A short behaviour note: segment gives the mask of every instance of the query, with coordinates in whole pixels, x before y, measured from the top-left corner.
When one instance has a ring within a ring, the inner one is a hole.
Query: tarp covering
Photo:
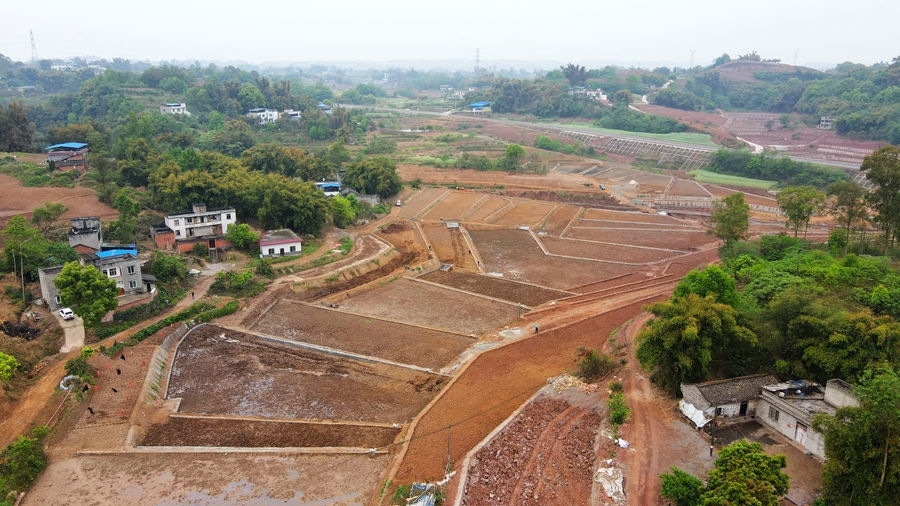
[[[436,497],[434,485],[430,483],[421,484],[419,483],[412,483],[410,490],[409,498],[407,501],[407,506],[434,506],[436,501]]]
[[[711,420],[706,417],[704,412],[698,409],[692,404],[685,402],[683,399],[679,401],[679,407],[682,413],[686,416],[699,428],[701,428],[707,424]]]

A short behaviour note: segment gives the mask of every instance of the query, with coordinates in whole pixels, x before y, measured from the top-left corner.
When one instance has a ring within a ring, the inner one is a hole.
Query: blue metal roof
[[[491,106],[492,102],[490,101],[481,101],[475,103],[469,104],[469,107],[476,108],[483,107],[487,107]]]
[[[85,143],[70,142],[66,143],[57,144],[43,148],[48,151],[52,150],[63,149],[80,150],[88,145]]]
[[[126,255],[132,255],[136,257],[138,253],[136,249],[114,249],[94,253],[100,258],[107,258],[117,256]]]

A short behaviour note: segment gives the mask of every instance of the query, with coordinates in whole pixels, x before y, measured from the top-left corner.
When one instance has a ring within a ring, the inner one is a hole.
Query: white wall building
[[[236,223],[236,213],[234,208],[228,208],[208,210],[204,203],[195,203],[192,207],[192,212],[172,214],[165,216],[164,220],[167,227],[174,231],[176,240],[208,236],[223,236],[227,231],[228,225]]]
[[[248,111],[247,116],[253,118],[257,118],[259,124],[263,124],[276,123],[280,116],[280,114],[276,109],[260,108],[255,108]]]
[[[301,254],[301,249],[302,245],[301,238],[292,231],[288,229],[277,229],[279,230],[266,231],[259,241],[260,255],[261,258],[279,257],[297,255]]]
[[[187,109],[185,103],[166,103],[160,107],[160,114],[175,114],[192,115]]]

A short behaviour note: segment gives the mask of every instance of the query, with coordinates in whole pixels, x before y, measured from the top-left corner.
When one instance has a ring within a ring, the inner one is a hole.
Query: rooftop
[[[48,151],[61,150],[59,151],[75,150],[79,150],[84,148],[89,145],[85,143],[70,142],[66,143],[62,143],[49,146],[43,148]]]
[[[690,403],[699,409],[706,409],[710,407],[741,403],[758,397],[763,387],[779,382],[774,376],[765,374],[752,375],[696,384],[682,384],[681,388],[685,401]]]

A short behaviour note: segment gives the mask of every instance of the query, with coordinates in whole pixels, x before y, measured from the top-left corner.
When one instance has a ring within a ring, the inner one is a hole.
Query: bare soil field
[[[403,206],[396,211],[402,217],[413,217],[417,215],[433,204],[446,193],[450,190],[443,188],[425,188],[414,193],[411,197],[404,201]]]
[[[559,396],[547,396],[536,400],[525,406],[516,419],[479,451],[469,468],[462,505],[479,505],[491,503],[526,505],[573,505],[590,504],[595,456],[594,443],[602,423],[601,415],[592,409],[570,404]],[[580,394],[585,398],[592,398],[597,411],[601,411],[599,395]]]
[[[233,453],[133,453],[79,456],[52,463],[42,474],[23,501],[23,505],[60,506],[75,504],[244,504],[266,505],[285,504],[366,505],[381,484],[380,478],[388,461],[388,455],[262,455]]]
[[[636,229],[626,230],[615,228],[606,229],[598,227],[571,227],[566,237],[568,239],[577,239],[610,243],[626,244],[630,246],[655,247],[661,250],[668,250],[687,251],[718,240],[714,236],[710,235],[704,230],[697,230],[645,229]],[[551,242],[549,238],[542,239],[546,247],[550,247]],[[634,257],[634,262],[639,262],[638,257]]]
[[[141,442],[142,446],[198,446],[221,447],[339,447],[374,448],[390,445],[399,433],[399,428],[350,424],[307,423],[290,421],[202,418],[173,416],[165,423],[152,426]]]
[[[545,222],[540,231],[550,235],[561,236],[566,229],[574,222],[577,222],[576,217],[581,213],[582,209],[571,205],[557,206],[551,216]]]
[[[475,222],[485,222],[490,217],[501,212],[505,208],[511,208],[513,205],[512,200],[506,197],[496,195],[492,195],[490,199],[484,202],[471,212],[466,218],[466,222],[470,223]]]
[[[535,174],[509,173],[505,171],[481,171],[469,169],[442,169],[430,167],[399,164],[397,169],[403,181],[411,181],[417,178],[422,180],[426,184],[434,184],[465,187],[467,189],[498,189],[502,187],[506,189],[543,189],[547,188],[556,189],[584,189],[584,185],[594,181],[588,177],[577,174]],[[495,155],[502,158],[502,152]]]
[[[518,304],[524,304],[528,306],[537,306],[551,300],[559,299],[574,295],[568,292],[559,291],[484,275],[459,272],[454,270],[448,271],[435,270],[417,278],[427,281],[444,285],[474,293],[505,300]]]
[[[459,191],[451,191],[421,218],[434,220],[443,219],[448,220],[461,221],[472,209],[478,202],[485,198],[485,194]]]
[[[423,231],[427,236],[433,248],[433,253],[438,260],[442,263],[454,264],[455,268],[470,270],[474,270],[477,268],[476,261],[460,229],[448,229],[445,223],[440,222],[436,223],[423,223],[422,226]]]
[[[321,308],[288,299],[281,299],[249,327],[253,331],[297,341],[319,345],[420,367],[439,369],[450,362],[472,343],[468,337],[410,325],[345,313],[340,310]]]
[[[431,328],[470,335],[479,335],[516,318],[519,310],[513,305],[473,296],[466,293],[408,279],[403,278],[353,296],[339,303],[341,309],[357,314],[366,315]]]
[[[660,215],[653,213],[631,211],[627,212],[595,209],[587,209],[581,217],[584,220],[598,220],[614,222],[620,222],[632,224],[650,224],[680,226],[684,223],[673,217]]]
[[[391,244],[395,247],[404,252],[413,252],[418,254],[412,262],[416,264],[425,261],[429,257],[425,241],[414,224],[406,219],[392,222],[384,226],[378,228],[376,235]]]
[[[672,183],[666,191],[666,195],[671,196],[698,197],[710,197],[711,195],[702,185],[696,182],[673,178]]]
[[[554,204],[531,201],[516,200],[514,207],[506,209],[497,214],[490,217],[486,220],[489,223],[504,227],[514,227],[525,225],[536,227],[542,223],[545,218],[551,213],[556,206]]]
[[[645,247],[635,247],[616,243],[577,239],[570,239],[547,236],[540,239],[549,253],[568,257],[583,258],[600,261],[624,263],[635,265],[657,262],[677,256],[683,252],[679,251]]]
[[[284,419],[334,419],[391,423],[404,421],[415,415],[440,389],[446,378],[379,363],[365,363],[268,342],[251,335],[209,325],[194,328],[178,347],[166,398],[182,398],[178,412]]]
[[[470,229],[469,233],[480,253],[488,273],[501,273],[504,279],[526,282],[559,290],[567,290],[571,287],[600,281],[623,274],[635,268],[630,266],[585,260],[556,257],[547,257],[535,242],[529,232],[518,230],[477,230]]]
[[[95,191],[84,187],[68,188],[46,187],[23,187],[15,177],[0,173],[0,186],[4,189],[0,198],[0,227],[4,227],[9,217],[23,215],[30,221],[32,210],[50,202],[58,202],[64,204],[69,210],[60,217],[61,220],[67,220],[73,217],[90,216],[98,216],[105,221],[118,218],[118,211],[99,202]]]
[[[155,346],[135,346],[127,349],[111,358],[95,352],[88,363],[99,371],[88,404],[94,412],[84,409],[76,424],[75,429],[105,426],[122,423],[126,424],[146,376],[149,361],[155,349]]]

